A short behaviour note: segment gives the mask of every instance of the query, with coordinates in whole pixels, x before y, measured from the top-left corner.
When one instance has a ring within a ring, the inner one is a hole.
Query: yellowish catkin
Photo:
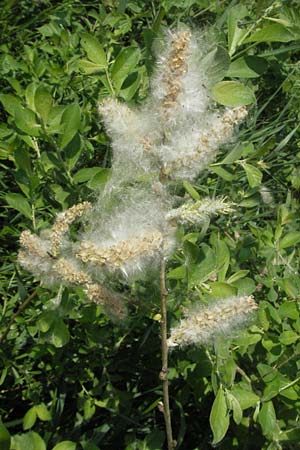
[[[47,248],[43,240],[42,241],[39,237],[27,230],[26,230],[21,233],[19,241],[21,246],[28,251],[28,253],[35,257],[43,258],[48,256],[47,253]]]
[[[64,236],[68,231],[70,226],[76,219],[80,217],[88,210],[92,207],[91,203],[86,201],[82,203],[75,205],[62,213],[58,215],[52,227],[50,236],[51,242],[51,250],[52,254],[56,256],[59,252],[62,242]]]
[[[187,31],[181,31],[176,33],[172,41],[170,54],[166,63],[165,72],[162,82],[165,86],[165,94],[162,103],[163,109],[169,109],[176,105],[177,99],[181,91],[181,78],[187,70],[187,64],[186,60],[188,55],[188,51],[191,33]]]
[[[233,211],[232,204],[226,202],[226,198],[213,199],[208,197],[198,201],[189,201],[185,203],[180,207],[172,210],[167,213],[166,218],[169,221],[176,221],[177,223],[188,224],[201,224],[207,220],[210,217],[217,214],[225,214],[229,213]]]
[[[56,260],[53,265],[53,270],[55,270],[57,274],[62,280],[64,282],[68,284],[75,285],[85,285],[91,282],[91,278],[83,271],[78,269],[75,264],[71,261],[63,257]]]
[[[85,286],[84,291],[88,299],[93,302],[102,306],[107,314],[114,318],[118,320],[122,320],[126,318],[128,313],[124,298],[122,295],[112,291],[99,284],[93,283]]]
[[[177,171],[181,171],[183,168],[192,169],[198,163],[200,168],[204,164],[210,163],[215,158],[220,144],[229,140],[233,134],[234,128],[237,125],[247,116],[247,109],[244,107],[238,107],[236,108],[226,110],[220,119],[217,128],[213,127],[204,132],[199,141],[198,145],[193,154],[177,158],[177,159],[166,165],[166,172],[170,174],[176,174]]]
[[[160,232],[155,231],[150,233],[144,234],[141,236],[118,242],[118,243],[106,248],[104,247],[97,247],[91,242],[85,241],[81,243],[79,250],[76,255],[77,258],[86,263],[91,263],[96,265],[105,266],[109,268],[118,269],[125,263],[144,256],[148,256],[159,251],[161,244],[162,236]]]
[[[85,294],[87,295],[88,299],[97,304],[101,305],[105,310],[105,312],[113,318],[120,320],[124,319],[127,315],[127,308],[125,304],[125,300],[123,296],[115,292],[110,291],[109,289],[99,284],[93,282],[90,276],[83,271],[78,269],[74,263],[64,258],[60,258],[54,263],[53,267],[54,271],[59,275],[64,283],[74,285],[79,285],[83,286]]]
[[[184,346],[194,344],[203,345],[208,344],[213,342],[215,338],[221,335],[227,335],[232,333],[232,331],[242,325],[249,316],[249,314],[257,309],[257,304],[252,296],[245,296],[241,297],[232,297],[223,299],[206,307],[201,307],[197,309],[192,309],[185,314],[185,316],[176,327],[172,328],[168,344],[170,348],[177,346]]]

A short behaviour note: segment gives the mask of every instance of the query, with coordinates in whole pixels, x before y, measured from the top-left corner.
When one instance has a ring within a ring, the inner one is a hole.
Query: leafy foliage
[[[96,102],[113,93],[128,103],[138,104],[147,94],[149,76],[153,66],[152,45],[161,25],[175,26],[179,21],[201,27],[214,22],[218,48],[209,63],[215,84],[216,100],[225,105],[256,95],[257,104],[251,107],[248,121],[238,138],[194,185],[187,183],[181,188],[196,200],[207,195],[225,195],[237,205],[234,214],[197,228],[180,228],[181,246],[170,262],[168,271],[170,319],[175,322],[184,306],[199,298],[204,302],[225,296],[254,294],[259,303],[257,322],[231,342],[220,341],[213,351],[196,348],[171,352],[171,404],[178,445],[182,449],[208,449],[217,444],[222,449],[296,449],[299,441],[299,334],[299,186],[299,79],[298,53],[300,49],[299,8],[296,2],[245,1],[242,5],[206,0],[138,2],[59,2],[8,2],[3,9],[1,45],[0,143],[2,212],[1,323],[1,404],[0,447],[14,450],[41,449],[69,450],[126,449],[160,449],[164,446],[163,418],[157,407],[162,395],[158,375],[160,367],[158,300],[158,288],[144,282],[136,285],[136,297],[144,300],[132,306],[131,320],[124,328],[113,327],[97,306],[84,303],[81,291],[50,293],[15,265],[19,233],[28,228],[39,231],[48,226],[56,213],[82,200],[93,200],[107,179],[110,169],[110,144],[97,117]],[[19,307],[30,296],[25,308]]]

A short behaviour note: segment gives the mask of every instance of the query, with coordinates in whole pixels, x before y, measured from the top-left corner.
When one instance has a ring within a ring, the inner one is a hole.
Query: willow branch
[[[162,368],[160,374],[160,378],[162,382],[163,394],[163,406],[162,411],[164,415],[165,425],[167,437],[168,450],[173,450],[176,444],[173,440],[172,432],[171,417],[169,398],[168,373],[168,356],[167,333],[167,292],[165,278],[165,261],[164,256],[162,251],[161,255],[160,268],[160,281],[161,303],[161,319],[160,323],[161,327],[161,341],[162,363]]]

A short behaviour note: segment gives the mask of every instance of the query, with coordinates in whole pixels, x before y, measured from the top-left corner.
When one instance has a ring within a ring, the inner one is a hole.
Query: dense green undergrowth
[[[177,187],[179,193],[198,199],[207,195],[226,196],[235,203],[235,213],[212,221],[210,228],[181,228],[180,248],[168,263],[169,311],[173,324],[189,303],[239,294],[254,295],[259,305],[257,320],[234,340],[220,342],[215,349],[193,348],[173,351],[170,356],[170,381],[172,417],[178,448],[187,450],[210,449],[218,442],[219,449],[299,449],[300,378],[299,261],[299,227],[300,151],[299,147],[300,33],[300,9],[296,2],[186,0],[180,3],[171,0],[147,2],[137,1],[65,2],[7,1],[2,9],[0,119],[1,197],[3,201],[1,238],[0,411],[5,428],[0,424],[0,449],[29,450],[163,449],[165,439],[163,418],[158,406],[162,396],[160,381],[159,302],[159,286],[145,282],[135,284],[135,297],[140,300],[133,304],[128,322],[121,327],[111,323],[100,308],[86,302],[81,291],[48,291],[17,265],[18,238],[22,230],[28,229],[38,232],[52,223],[55,214],[82,200],[94,200],[109,176],[111,153],[110,143],[97,114],[97,102],[112,94],[132,105],[140,103],[147,96],[148,82],[154,63],[153,47],[162,27],[175,27],[180,21],[198,29],[213,25],[217,50],[211,49],[211,76],[215,78],[214,97],[221,105],[248,104],[249,114],[236,139],[195,183]],[[5,427],[11,435],[11,448]]]

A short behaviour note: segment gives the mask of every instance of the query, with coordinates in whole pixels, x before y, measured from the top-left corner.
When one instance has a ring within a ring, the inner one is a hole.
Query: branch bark
[[[162,411],[164,415],[165,425],[167,437],[168,450],[174,450],[176,443],[173,439],[172,431],[171,418],[169,399],[168,372],[168,356],[167,333],[167,293],[165,277],[165,261],[163,251],[161,252],[160,269],[160,282],[161,304],[161,319],[160,323],[161,327],[161,342],[162,364],[162,368],[160,374],[160,378],[162,382],[163,394],[163,404]]]

